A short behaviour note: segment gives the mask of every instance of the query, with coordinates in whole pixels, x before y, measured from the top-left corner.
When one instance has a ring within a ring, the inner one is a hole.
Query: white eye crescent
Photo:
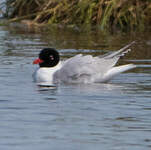
[[[53,60],[54,60],[54,59],[53,55],[50,55],[50,59]]]

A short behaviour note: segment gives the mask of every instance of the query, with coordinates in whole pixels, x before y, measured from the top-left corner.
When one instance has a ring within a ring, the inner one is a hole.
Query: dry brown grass
[[[142,30],[151,23],[151,0],[25,0],[8,0],[7,5],[8,9],[9,17],[14,19],[12,21],[20,20],[25,19],[30,19],[34,22],[39,23],[54,24],[54,23],[66,25],[72,24],[77,25],[99,25],[103,29],[112,29],[116,28],[125,29],[138,29]]]

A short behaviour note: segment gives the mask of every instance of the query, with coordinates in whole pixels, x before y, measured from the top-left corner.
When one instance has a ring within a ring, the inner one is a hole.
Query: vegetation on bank
[[[138,29],[142,30],[147,27],[151,24],[151,0],[6,0],[6,5],[7,7],[5,15],[12,21],[17,21],[29,19],[34,23],[43,24],[50,24],[73,25],[88,25],[93,26],[97,25],[102,29],[117,29],[117,28],[122,30],[127,29],[133,30],[134,29]]]

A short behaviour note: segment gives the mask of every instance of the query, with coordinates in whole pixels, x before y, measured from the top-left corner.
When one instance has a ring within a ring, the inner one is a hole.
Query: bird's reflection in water
[[[48,100],[52,100],[50,101],[54,100],[53,101],[56,100],[57,100],[55,96],[56,96],[58,87],[56,87],[58,86],[51,83],[45,82],[47,83],[37,83],[38,88],[38,92],[44,96],[46,95],[48,96],[43,99]]]

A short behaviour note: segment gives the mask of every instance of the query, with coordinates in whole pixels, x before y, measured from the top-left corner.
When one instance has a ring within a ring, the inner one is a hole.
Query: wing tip
[[[109,81],[110,80],[115,76],[123,72],[133,69],[137,67],[135,64],[125,64],[127,65],[123,65],[114,67],[107,72],[104,76],[104,81]]]

